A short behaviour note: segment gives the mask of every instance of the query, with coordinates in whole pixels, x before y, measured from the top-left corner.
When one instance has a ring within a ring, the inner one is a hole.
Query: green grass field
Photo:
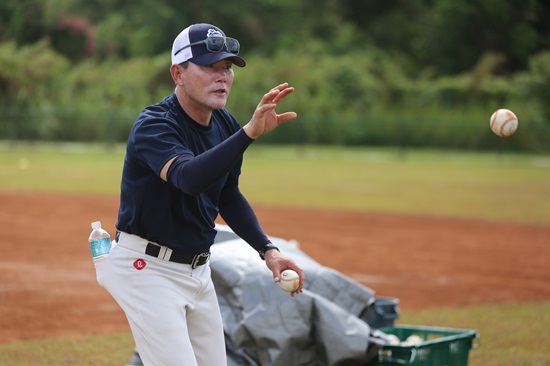
[[[376,149],[358,149],[303,147],[258,146],[252,146],[245,156],[242,183],[242,189],[253,203],[258,204],[426,214],[542,225],[550,225],[550,156],[540,156],[481,153]],[[550,324],[550,301],[539,303],[498,304],[466,308],[409,311],[401,314],[398,323],[405,324],[432,325],[479,330],[481,336],[481,348],[471,351],[470,365],[488,366],[505,365],[550,365],[550,354],[547,337]],[[10,146],[0,143],[0,191],[42,191],[117,195],[124,152],[123,146],[114,146],[109,149],[99,146],[67,144]],[[0,365],[122,365],[129,360],[133,342],[129,334],[113,336],[94,336],[64,339],[52,339],[0,344]]]
[[[400,316],[399,324],[410,324],[440,326],[444,324],[447,328],[474,329],[480,333],[480,347],[470,351],[469,366],[544,366],[550,364],[550,354],[547,337],[548,333],[550,302],[538,303],[489,305],[468,308],[409,311]],[[123,365],[129,361],[134,344],[130,333],[108,336],[88,336],[68,338],[50,339],[4,344],[0,344],[0,365],[13,366],[72,366]]]
[[[251,202],[258,204],[428,214],[491,220],[550,225],[550,156],[510,155],[432,151],[406,151],[382,149],[349,149],[341,148],[252,146],[246,154],[240,186]],[[125,147],[118,145],[108,150],[101,146],[67,144],[61,145],[20,146],[11,149],[3,143],[0,147],[0,190],[33,190],[71,193],[118,194]]]

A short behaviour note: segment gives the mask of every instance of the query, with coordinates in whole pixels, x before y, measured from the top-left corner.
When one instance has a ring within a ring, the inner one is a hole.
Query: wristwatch
[[[272,243],[268,243],[259,251],[259,255],[262,260],[265,260],[265,256],[264,258],[266,252],[273,249],[278,251],[280,252],[279,248],[273,244]]]

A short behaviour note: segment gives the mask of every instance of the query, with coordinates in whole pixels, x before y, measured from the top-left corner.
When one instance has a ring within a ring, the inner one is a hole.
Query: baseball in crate
[[[397,325],[383,328],[379,330],[388,336],[388,342],[379,352],[378,358],[367,364],[371,366],[387,366],[402,365],[425,366],[468,366],[470,349],[476,349],[479,345],[479,335],[477,331],[473,330],[458,329],[428,326]]]

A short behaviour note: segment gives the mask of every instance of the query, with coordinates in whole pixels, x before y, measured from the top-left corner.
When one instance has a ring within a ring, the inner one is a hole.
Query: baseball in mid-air
[[[490,127],[493,132],[497,135],[501,137],[507,137],[512,135],[516,132],[518,125],[518,120],[516,115],[511,111],[507,109],[497,109],[492,115],[490,119]]]
[[[293,292],[299,287],[300,281],[299,275],[293,270],[289,269],[285,269],[281,274],[280,279],[278,283],[281,288],[285,291],[289,292]]]

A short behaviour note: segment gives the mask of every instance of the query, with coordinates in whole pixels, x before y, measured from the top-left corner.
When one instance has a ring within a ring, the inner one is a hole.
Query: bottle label
[[[111,248],[111,243],[110,238],[104,238],[90,242],[90,248],[92,253],[92,257],[94,258],[100,256],[105,255],[109,253]]]

